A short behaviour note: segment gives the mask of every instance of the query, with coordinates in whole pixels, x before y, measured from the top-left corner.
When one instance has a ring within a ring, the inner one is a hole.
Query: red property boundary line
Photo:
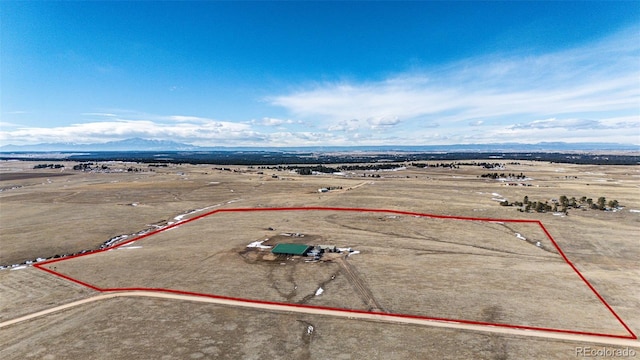
[[[475,325],[509,328],[523,330],[532,330],[581,335],[586,335],[637,340],[637,336],[567,257],[540,220],[522,219],[507,219],[485,218],[442,215],[396,210],[355,208],[319,207],[280,207],[278,208],[246,208],[218,209],[184,220],[139,236],[108,248],[96,250],[64,258],[51,259],[34,265],[38,269],[72,282],[99,292],[143,291],[169,293],[236,301],[250,303],[336,311],[347,313],[373,314],[385,317],[406,318]],[[580,278],[630,335],[619,335],[550,328],[485,322],[459,319],[451,319],[408,314],[401,314],[320,306],[249,299],[161,288],[100,288],[43,266],[80,257],[99,253],[123,246],[190,222],[219,213],[230,212],[258,212],[260,211],[334,211],[380,213],[384,213],[441,219],[493,222],[524,223],[537,224],[552,243],[562,258],[575,272]]]

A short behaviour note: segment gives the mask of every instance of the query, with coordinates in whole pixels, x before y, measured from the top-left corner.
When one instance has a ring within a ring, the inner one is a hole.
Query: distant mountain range
[[[30,145],[6,145],[0,146],[0,152],[23,152],[86,151],[221,151],[227,150],[232,151],[319,151],[334,152],[338,151],[387,152],[393,151],[416,152],[473,152],[502,151],[509,152],[550,151],[640,151],[640,145],[626,144],[589,142],[581,143],[551,142],[542,142],[534,144],[508,143],[484,144],[419,145],[409,146],[400,145],[368,146],[317,146],[281,147],[203,147],[166,140],[157,140],[137,138],[130,138],[125,140],[88,144],[66,143],[46,143]]]
[[[59,151],[188,151],[202,149],[201,147],[176,142],[167,140],[157,140],[137,138],[131,138],[123,140],[100,143],[83,144],[73,143],[45,143],[30,145],[6,145],[0,146],[0,151],[4,152],[11,151],[36,151],[40,152]]]

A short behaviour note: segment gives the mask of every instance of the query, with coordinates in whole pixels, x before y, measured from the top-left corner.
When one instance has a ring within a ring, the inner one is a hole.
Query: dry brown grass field
[[[130,249],[118,249],[46,265],[55,270],[100,287],[159,287],[246,298],[365,310],[374,306],[389,312],[617,334],[625,334],[621,326],[562,259],[537,225],[444,220],[379,213],[308,211],[291,212],[220,213],[164,231],[129,245]],[[302,176],[291,172],[233,166],[231,171],[216,170],[210,165],[171,165],[151,171],[143,164],[109,163],[111,169],[141,168],[140,172],[89,173],[70,170],[73,163],[64,163],[66,169],[33,169],[32,162],[1,162],[0,173],[0,266],[96,248],[114,236],[137,234],[217,209],[323,206],[389,209],[470,217],[541,220],[567,256],[635,333],[640,332],[640,251],[638,247],[640,211],[640,169],[636,166],[604,166],[521,162],[496,172],[525,173],[531,186],[511,186],[479,175],[495,171],[467,165],[458,169],[409,167],[405,170]],[[178,301],[122,298],[88,304],[1,328],[0,355],[4,358],[311,358],[478,358],[482,359],[537,358],[562,359],[575,357],[576,346],[599,346],[572,342],[307,315],[278,313]],[[0,317],[2,321],[93,295],[97,293],[32,267],[0,270]],[[354,248],[360,254],[313,263],[298,259],[272,259],[266,251],[246,249],[248,243],[271,238],[267,245],[280,240],[282,232],[298,232],[307,235],[294,240]],[[525,213],[500,205],[496,198],[520,202],[526,194],[533,201],[550,201],[565,196],[616,199],[624,207],[620,212],[570,209],[567,217],[545,213]],[[331,186],[343,188],[319,194],[318,189]],[[320,296],[313,295],[319,286],[325,290]],[[308,323],[315,329],[308,335]],[[531,241],[519,240],[516,233]]]

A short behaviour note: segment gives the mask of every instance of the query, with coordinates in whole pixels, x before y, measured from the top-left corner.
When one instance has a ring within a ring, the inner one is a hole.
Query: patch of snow
[[[629,212],[638,213],[640,213],[640,210],[634,209],[629,209]]]
[[[335,248],[340,252],[346,252],[344,251],[350,252],[352,251],[351,248]]]
[[[383,171],[387,172],[394,171],[406,170],[406,167],[405,166],[401,166],[403,167],[399,167],[390,169],[382,169],[378,171]]]
[[[527,240],[526,238],[519,233],[516,233],[515,236],[519,239],[523,240]]]
[[[10,269],[11,271],[15,270],[19,270],[27,268],[27,266],[25,265],[20,266],[14,267]]]
[[[507,201],[507,199],[501,198],[493,198],[490,200],[502,202]]]
[[[313,333],[314,329],[315,328],[311,325],[310,324],[307,328],[307,334],[310,335]]]
[[[559,216],[564,217],[565,215],[564,213],[560,212],[554,212],[553,215],[555,216]]]
[[[116,248],[118,249],[138,249],[143,247],[141,246],[125,246],[121,247]]]
[[[122,240],[127,238],[130,235],[125,235],[122,235],[114,237],[110,239],[101,245],[101,249],[109,247],[118,242]]]
[[[359,251],[353,251],[349,253],[348,256],[350,257],[352,255],[358,254],[361,252]]]
[[[266,239],[261,241],[256,241],[251,243],[247,245],[247,248],[256,248],[265,249],[269,249],[272,247],[270,246],[263,245],[261,244],[269,239]]]
[[[185,216],[189,215],[206,210],[216,207],[221,206],[221,204],[214,204],[216,205],[209,206],[204,208],[192,210],[192,211],[174,217],[174,220],[179,221],[177,222],[182,221],[182,220]],[[167,224],[171,224],[173,223],[169,223]]]
[[[317,296],[321,295],[324,291],[325,290],[321,287],[320,287],[316,290],[315,295],[316,296]]]
[[[502,197],[502,195],[498,193],[492,193],[491,195],[495,197]]]
[[[538,247],[541,247],[541,242],[539,241],[537,242],[536,243],[535,245]]]

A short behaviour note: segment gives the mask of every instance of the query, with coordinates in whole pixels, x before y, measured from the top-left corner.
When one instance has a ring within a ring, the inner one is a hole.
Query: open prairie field
[[[265,211],[221,212],[153,235],[114,250],[44,265],[48,268],[103,289],[160,288],[256,300],[283,302],[467,320],[625,335],[624,329],[563,260],[537,224],[503,223],[428,218],[375,212],[328,211]],[[352,248],[353,254],[327,254],[322,261],[310,262],[303,257],[272,256],[269,249],[245,248],[258,240],[265,246],[277,243],[330,244],[339,248]],[[347,265],[349,273],[341,270]]]
[[[70,170],[74,163],[62,163],[65,169],[33,169],[33,162],[0,162],[0,266],[14,266],[0,271],[1,321],[5,321],[101,293],[23,263],[39,258],[45,259],[97,249],[111,239],[122,242],[165,227],[172,227],[116,249],[47,264],[43,267],[101,289],[128,288],[159,288],[272,302],[601,333],[624,336],[628,332],[564,260],[540,226],[535,223],[441,219],[389,213],[339,211],[334,210],[221,212],[176,226],[175,224],[216,210],[309,207],[383,209],[466,217],[541,221],[567,257],[636,335],[640,329],[640,252],[638,245],[640,218],[640,169],[635,166],[603,166],[523,162],[506,164],[498,170],[469,165],[454,168],[432,167],[418,168],[409,164],[394,171],[357,171],[334,174],[301,175],[286,170],[253,168],[244,166],[176,165],[153,168],[137,163],[105,163],[110,171],[85,172]],[[81,305],[3,327],[0,336],[0,354],[4,358],[62,358],[64,354],[97,359],[109,349],[113,358],[270,358],[453,358],[570,358],[576,356],[576,347],[607,345],[500,334],[271,311],[166,299],[113,298]],[[618,200],[620,207],[611,211],[577,208],[540,213],[519,211],[517,206],[501,206],[500,202],[536,201],[550,204],[561,197]],[[327,255],[317,262],[305,262],[305,258],[273,256],[268,249],[246,247],[257,240],[265,247],[280,242],[327,244],[360,252]],[[526,175],[526,180],[485,178],[481,175],[494,172]]]

